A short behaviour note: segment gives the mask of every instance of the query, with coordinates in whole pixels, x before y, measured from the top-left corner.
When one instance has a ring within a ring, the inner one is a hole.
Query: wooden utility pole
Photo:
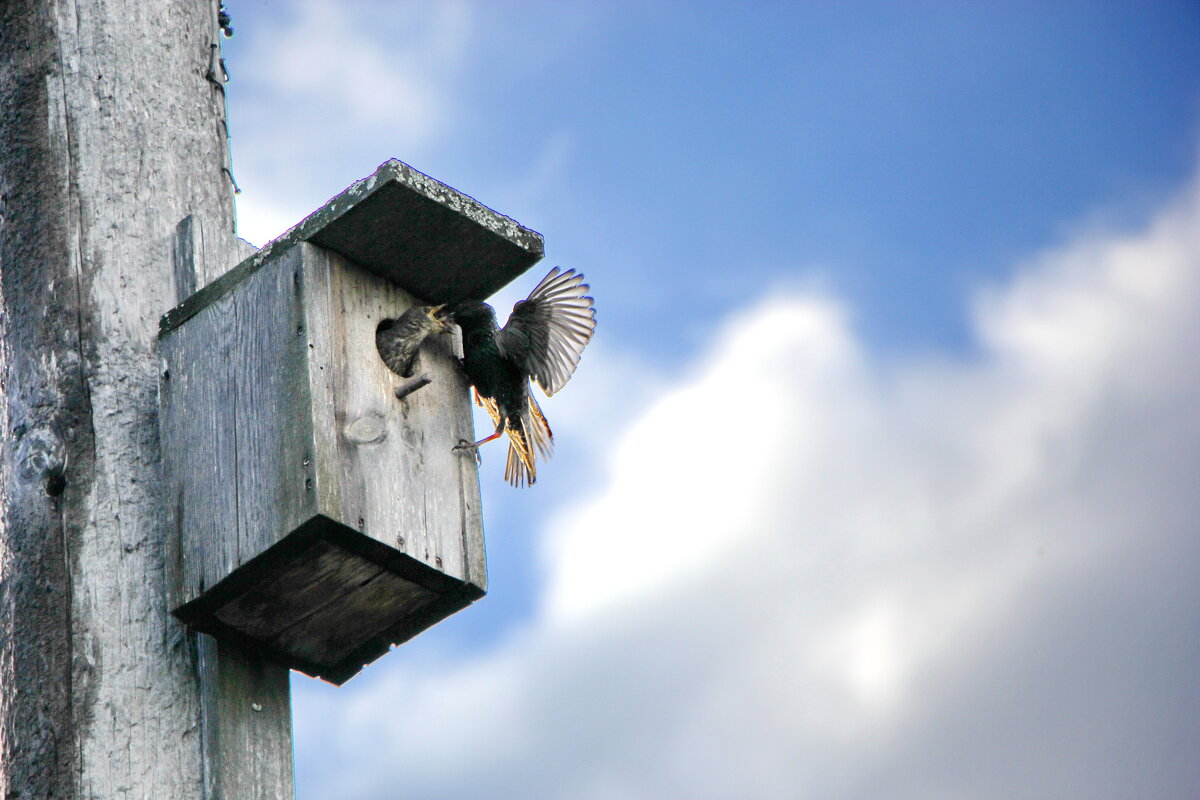
[[[190,291],[220,276],[244,254],[233,235],[233,209],[225,130],[216,0],[2,0],[0,10],[0,419],[4,434],[0,476],[0,795],[6,798],[285,798],[292,793],[290,718],[286,670],[191,633],[170,615],[167,601],[168,565],[179,558],[177,536],[161,482],[158,412],[159,359],[155,348],[159,317]]]

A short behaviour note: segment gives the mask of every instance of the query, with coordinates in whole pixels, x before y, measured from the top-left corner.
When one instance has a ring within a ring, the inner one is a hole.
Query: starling
[[[390,370],[403,377],[411,377],[415,360],[421,344],[432,333],[451,333],[453,331],[439,315],[443,310],[444,306],[413,306],[403,313],[399,319],[384,319],[376,329],[376,345],[381,357]]]
[[[556,266],[543,278],[526,300],[516,303],[503,329],[499,328],[494,307],[479,301],[468,301],[452,307],[450,313],[463,332],[463,368],[475,391],[476,399],[496,424],[495,433],[477,442],[460,444],[455,450],[473,450],[507,432],[510,444],[504,477],[514,486],[532,485],[536,481],[535,453],[548,457],[554,440],[549,426],[529,388],[530,378],[550,397],[568,382],[595,328],[595,310],[582,276],[573,269],[563,272]]]

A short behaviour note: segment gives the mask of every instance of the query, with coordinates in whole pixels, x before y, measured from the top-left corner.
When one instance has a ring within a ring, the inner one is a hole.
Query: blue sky
[[[1200,111],[1200,13],[1194,3],[550,3],[231,2],[236,36],[225,43],[241,234],[259,246],[389,157],[399,158],[544,234],[548,259],[498,296],[502,314],[554,263],[583,270],[596,296],[600,328],[570,386],[543,405],[557,433],[558,451],[528,492],[502,484],[503,449],[483,453],[490,596],[381,660],[341,689],[294,678],[298,797],[478,796],[567,798],[1188,796],[1200,791],[1197,671],[1196,496],[1200,260],[1196,164]]]

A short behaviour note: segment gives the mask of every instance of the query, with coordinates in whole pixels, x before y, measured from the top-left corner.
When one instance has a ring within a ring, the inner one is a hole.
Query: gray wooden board
[[[482,591],[324,516],[316,516],[197,599],[175,610],[177,615],[197,629],[267,656],[275,661],[341,685],[366,664],[482,596]],[[354,594],[386,571],[388,591],[372,596],[367,611],[361,608],[362,599]],[[313,654],[338,661],[311,661]]]
[[[317,633],[316,639],[348,638],[352,644],[367,639],[394,624],[412,610],[435,597],[435,592],[386,571],[374,563],[323,540],[318,540],[310,548],[265,582],[225,604],[215,615],[220,621],[299,658],[327,667],[336,665],[354,647],[341,645],[320,650],[332,654],[319,657],[295,630],[300,626]],[[369,608],[349,597],[375,581],[391,587],[387,593],[374,592]]]
[[[256,638],[271,642],[280,632],[338,598],[346,589],[378,574],[382,568],[363,559],[349,560],[345,551],[324,540],[319,540],[263,581],[223,605],[215,614],[217,619]]]
[[[235,293],[234,368],[234,405],[228,409],[236,420],[238,529],[236,562],[221,577],[273,545],[281,537],[318,512],[312,476],[313,439],[308,378],[307,332],[304,314],[305,293],[300,252],[294,248],[282,254],[277,262],[249,277]]]
[[[343,255],[384,276],[418,296],[438,302],[451,302],[471,298],[486,298],[541,259],[544,247],[540,236],[403,164],[395,161],[383,165],[378,172],[388,175],[373,193],[312,235],[309,240]]]
[[[232,800],[236,798],[261,798],[265,800],[282,800],[293,797],[290,680],[289,671],[229,641],[220,641],[202,634],[198,638],[198,666],[201,676],[202,724],[205,742],[205,797],[209,800]]]
[[[432,384],[398,401],[393,390],[403,380],[385,367],[374,345],[374,332],[381,319],[397,317],[415,301],[406,291],[330,252],[302,244],[306,281],[314,299],[308,305],[313,346],[309,372],[316,435],[318,440],[316,473],[320,507],[325,514],[460,580],[481,578],[480,589],[487,588],[479,568],[469,570],[465,542],[481,545],[478,474],[473,460],[452,449],[461,440],[474,440],[466,382],[453,361],[454,337],[442,335],[427,340],[419,358],[419,371],[432,377]],[[476,562],[483,557],[481,547],[470,555]]]
[[[181,584],[174,600],[179,604],[205,591],[237,564],[237,536],[238,524],[235,426],[233,389],[234,363],[232,358],[234,298],[228,296],[212,306],[196,324],[163,341],[160,350],[164,363],[160,393],[164,443],[170,451],[164,459],[169,495],[175,502],[181,536]],[[206,481],[194,480],[196,475],[210,476]]]

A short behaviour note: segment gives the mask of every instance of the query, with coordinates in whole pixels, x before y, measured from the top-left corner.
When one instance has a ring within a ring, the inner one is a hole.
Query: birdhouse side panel
[[[180,557],[169,562],[174,570],[172,608],[195,599],[231,572],[238,565],[237,455],[234,404],[234,358],[235,326],[234,298],[226,296],[209,306],[183,325],[168,332],[160,339],[160,353],[163,363],[160,385],[160,420],[169,511],[175,516],[179,532]]]
[[[474,459],[453,451],[455,443],[474,439],[466,383],[454,361],[455,335],[438,334],[426,339],[414,368],[414,375],[427,375],[432,383],[398,400],[394,389],[405,381],[385,366],[375,345],[375,331],[382,319],[397,318],[418,300],[401,288],[333,252],[305,244],[304,259],[312,327],[323,335],[314,339],[309,372],[318,440],[318,491],[323,511],[346,525],[449,576],[484,588],[482,532],[477,471]]]
[[[234,395],[232,399],[236,431],[238,520],[238,566],[257,556],[318,513],[315,476],[312,402],[307,371],[310,331],[306,317],[303,265],[299,248],[293,246],[250,276],[234,291],[235,328],[233,349]]]

